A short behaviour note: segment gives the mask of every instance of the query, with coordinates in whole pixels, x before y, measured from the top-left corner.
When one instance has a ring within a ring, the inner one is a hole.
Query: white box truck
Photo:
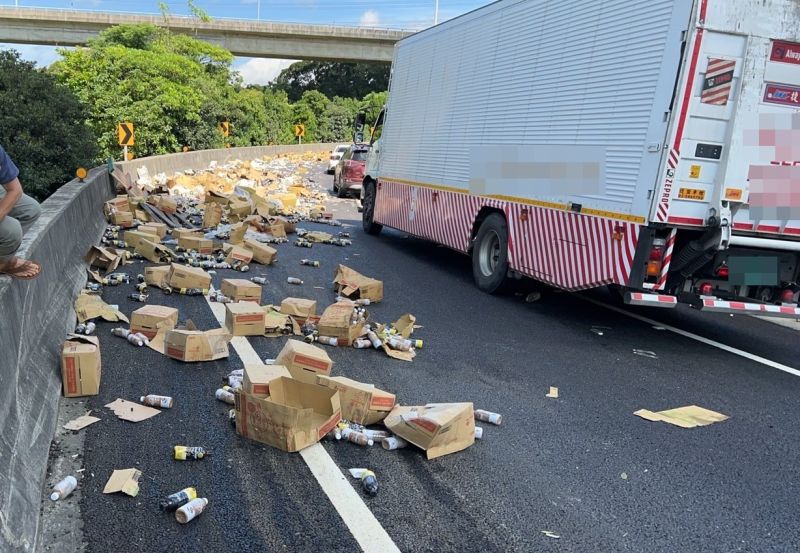
[[[797,317],[800,216],[800,3],[794,0],[502,0],[401,40],[395,48],[388,103],[376,125],[381,132],[370,153],[362,194],[364,229],[373,235],[386,225],[472,255],[474,279],[481,289],[495,293],[511,278],[523,275],[569,291],[614,284],[622,290],[628,303],[672,307],[683,301],[705,310]]]

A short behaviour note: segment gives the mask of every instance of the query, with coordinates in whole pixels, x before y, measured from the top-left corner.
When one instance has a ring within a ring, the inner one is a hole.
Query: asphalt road
[[[393,360],[378,351],[330,347],[335,372],[395,392],[404,405],[465,400],[503,415],[503,426],[484,425],[484,438],[468,450],[429,461],[415,447],[393,452],[341,442],[323,442],[339,468],[369,467],[379,475],[380,494],[364,500],[401,551],[665,551],[791,551],[800,549],[800,526],[796,523],[800,481],[800,411],[800,378],[636,320],[585,300],[614,301],[603,290],[580,296],[544,289],[541,301],[527,304],[522,295],[487,296],[472,286],[469,258],[392,230],[374,238],[363,234],[351,200],[332,205],[342,221],[353,226],[353,247],[317,246],[310,250],[281,245],[277,266],[257,266],[246,276],[267,276],[263,302],[278,302],[285,296],[310,297],[324,306],[335,300],[331,285],[335,264],[342,262],[385,283],[385,301],[369,307],[372,319],[390,322],[409,311],[417,317],[425,347],[412,363]],[[223,375],[242,364],[232,347],[230,358],[212,363],[182,364],[109,335],[112,323],[102,323],[103,378],[101,394],[86,402],[104,420],[86,429],[79,505],[86,551],[356,551],[360,548],[299,456],[238,438],[226,418],[229,406],[213,399]],[[700,313],[681,308],[673,310],[625,309],[798,369],[797,331],[752,318]],[[726,422],[689,430],[644,420],[631,414],[639,408],[659,410],[696,404],[731,416]],[[118,420],[103,405],[119,397],[133,400],[150,392],[175,396],[176,407],[137,425]],[[159,498],[191,484],[211,501],[206,513],[184,527],[156,507]],[[219,326],[204,299],[154,293],[150,302],[177,307],[201,329]],[[112,470],[132,467],[144,472],[138,498],[100,493]],[[214,453],[207,460],[181,463],[170,459],[173,444],[204,445]],[[261,358],[275,357],[286,339],[249,338]],[[126,300],[130,285],[106,290],[105,301],[119,303],[127,314],[141,305]],[[320,269],[298,265],[302,256],[321,260]],[[633,348],[656,352],[657,360],[634,355]],[[286,276],[300,276],[306,283],[299,287],[286,284]],[[240,274],[219,270],[214,284]],[[560,388],[558,400],[544,397],[551,385]],[[135,265],[126,269],[133,275],[142,270]]]

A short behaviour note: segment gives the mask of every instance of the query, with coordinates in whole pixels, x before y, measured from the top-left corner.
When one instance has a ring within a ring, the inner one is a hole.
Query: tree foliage
[[[283,70],[273,84],[273,88],[286,91],[291,102],[299,101],[306,91],[317,91],[330,98],[338,96],[343,97],[361,98],[372,92],[384,91],[388,88],[390,65],[386,63],[375,62],[367,63],[348,63],[324,61],[300,61]]]
[[[35,68],[34,63],[21,60],[16,51],[0,51],[0,143],[20,169],[20,178],[26,193],[42,201],[59,187],[73,178],[75,170],[80,166],[90,167],[96,162],[97,146],[90,129],[86,125],[87,112],[70,90],[58,84],[52,76]]]

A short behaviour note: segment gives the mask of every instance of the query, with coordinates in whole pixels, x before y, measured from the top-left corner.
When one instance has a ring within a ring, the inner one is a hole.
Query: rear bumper
[[[796,319],[800,318],[800,308],[791,306],[779,305],[772,305],[734,301],[719,300],[712,298],[703,298],[698,308],[703,311],[714,312],[747,314],[764,316],[788,318]]]
[[[632,292],[626,292],[624,298],[625,304],[632,305],[656,307],[669,308],[677,307],[678,301],[676,296],[650,293]]]

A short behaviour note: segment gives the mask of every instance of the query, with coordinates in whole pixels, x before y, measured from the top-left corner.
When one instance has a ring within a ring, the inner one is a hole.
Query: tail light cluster
[[[663,260],[666,247],[666,239],[660,238],[654,238],[649,255],[646,270],[647,277],[659,277],[663,266]]]

